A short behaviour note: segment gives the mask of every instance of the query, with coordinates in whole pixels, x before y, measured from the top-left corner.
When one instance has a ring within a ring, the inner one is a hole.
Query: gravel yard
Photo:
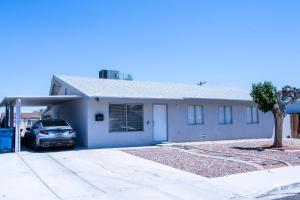
[[[218,142],[204,142],[182,143],[171,145],[164,145],[151,148],[128,149],[122,150],[127,153],[179,169],[206,177],[212,178],[213,177],[219,177],[239,173],[247,172],[264,169],[282,167],[290,165],[300,165],[300,151],[282,151],[266,149],[263,146],[272,144],[272,140],[244,140],[242,141]],[[292,147],[300,148],[300,139],[288,139],[284,141],[284,145]]]
[[[254,167],[236,162],[220,160],[221,159],[215,159],[196,156],[188,153],[166,147],[156,147],[154,148],[137,149],[127,150],[123,150],[124,152],[140,157],[160,163],[166,165],[189,172],[203,176],[208,177],[218,177],[233,174],[246,172],[251,171],[257,170]]]
[[[282,151],[266,149],[262,148],[264,145],[272,145],[273,141],[274,140],[261,140],[253,141],[254,140],[247,142],[229,143],[225,144],[217,144],[219,143],[211,144],[203,144],[199,143],[196,145],[191,145],[198,147],[198,148],[213,151],[217,151],[231,153],[240,154],[259,157],[267,159],[271,159],[278,160],[290,163],[292,166],[300,165],[300,151],[290,151],[292,152],[286,151]],[[285,140],[284,141],[284,145],[287,146],[296,147],[300,148],[300,139],[287,139]]]

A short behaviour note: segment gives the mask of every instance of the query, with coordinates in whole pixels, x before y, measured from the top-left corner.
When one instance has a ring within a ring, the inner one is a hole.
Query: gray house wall
[[[88,108],[88,98],[84,98],[70,102],[54,106],[53,105],[52,112],[52,118],[57,119],[63,119],[67,121],[76,131],[77,139],[77,143],[79,146],[88,147],[88,112],[87,114]],[[67,85],[63,84],[60,88],[57,94],[54,95],[80,95],[80,93],[76,91],[71,87]]]
[[[272,138],[274,124],[273,117],[270,113],[266,113],[259,112],[259,124],[247,124],[246,111],[247,106],[251,106],[251,103],[238,102],[218,101],[214,102],[210,101],[185,101],[163,100],[154,100],[106,99],[107,100],[100,99],[98,103],[95,98],[91,98],[88,104],[88,147],[109,147],[132,146],[150,145],[154,143],[153,138],[153,121],[152,108],[153,104],[166,104],[168,109],[168,141],[171,142],[197,141],[214,140],[239,139],[262,138]],[[144,105],[144,132],[109,132],[109,113],[108,108],[111,103],[123,104],[124,103],[135,103]],[[195,104],[198,105],[203,105],[204,111],[204,125],[188,125],[187,106]],[[233,123],[229,125],[222,125],[218,123],[218,105],[228,105],[232,106]],[[96,113],[100,113],[104,114],[104,122],[96,122],[94,119]]]
[[[271,138],[273,133],[274,123],[273,117],[271,113],[266,113],[259,112],[259,124],[247,124],[247,115],[246,110],[247,106],[251,106],[251,104],[244,103],[238,102],[211,102],[191,101],[183,103],[175,104],[169,104],[168,108],[169,124],[169,133],[168,138],[170,142],[196,141],[217,140],[242,139],[267,138]],[[204,114],[204,124],[200,125],[188,125],[188,114],[187,109],[188,105],[202,105]],[[232,117],[233,123],[224,125],[225,124],[219,124],[218,119],[218,107],[225,105],[232,106]]]
[[[76,131],[77,138],[77,142],[79,146],[88,147],[88,116],[87,114],[88,100],[84,99],[80,99],[74,101],[58,105],[53,107],[52,109],[53,115],[52,113],[52,118],[57,119],[63,119],[67,121]]]
[[[143,100],[125,100],[127,101],[114,99],[108,100],[101,100],[98,102],[93,98],[89,101],[88,110],[88,147],[92,148],[99,147],[113,147],[132,146],[136,146],[149,145],[153,144],[152,121],[152,104]],[[132,103],[143,104],[144,110],[144,131],[140,132],[109,132],[109,104],[113,104],[117,104]],[[104,121],[100,122],[95,122],[95,114],[99,113],[104,114]],[[149,121],[149,124],[146,122]]]

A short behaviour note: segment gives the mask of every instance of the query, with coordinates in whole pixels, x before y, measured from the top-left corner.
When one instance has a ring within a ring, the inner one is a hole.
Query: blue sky
[[[0,0],[0,98],[11,95],[47,95],[49,91],[50,81],[53,74],[59,74],[97,77],[101,68],[115,69],[125,72],[131,73],[136,80],[140,80],[195,84],[199,81],[207,81],[209,85],[221,85],[239,87],[250,90],[252,82],[268,80],[273,82],[280,87],[287,84],[300,87],[300,1],[282,0],[218,0],[104,0]]]

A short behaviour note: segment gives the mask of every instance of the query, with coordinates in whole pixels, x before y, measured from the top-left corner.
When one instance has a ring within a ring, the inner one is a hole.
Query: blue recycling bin
[[[0,153],[7,152],[11,152],[13,149],[13,142],[14,130],[12,129],[0,129]]]

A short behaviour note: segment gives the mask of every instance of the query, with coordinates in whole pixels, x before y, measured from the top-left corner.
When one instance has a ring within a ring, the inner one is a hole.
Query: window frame
[[[218,124],[221,125],[232,125],[233,123],[233,108],[230,104],[230,106],[226,105],[219,105],[218,108]],[[230,109],[230,123],[227,123],[227,116],[226,118],[227,114],[226,109],[227,108],[229,107]],[[222,122],[220,122],[220,108],[224,109],[223,110],[223,117],[224,121]]]
[[[200,125],[204,125],[204,107],[203,105],[195,104],[188,104],[187,107],[187,123],[189,126]],[[197,123],[197,120],[196,107],[200,107],[201,109],[201,113],[202,121],[201,123]],[[194,122],[192,123],[189,122],[189,106],[192,106],[193,108]]]
[[[248,125],[252,125],[259,124],[259,111],[258,107],[254,106],[247,106],[246,109],[246,122]],[[254,122],[253,108],[254,109],[255,109],[257,110],[256,115],[257,118],[257,122]],[[250,117],[250,122],[248,122],[248,116],[247,112],[249,111],[247,111],[250,107],[251,115],[250,113],[251,119]]]
[[[145,128],[144,115],[144,104],[140,103],[109,103],[108,108],[108,115],[109,129],[109,133],[122,133],[139,132],[144,132]],[[117,131],[111,130],[110,123],[110,106],[112,105],[121,105],[125,107],[125,129],[124,131],[118,130]],[[139,106],[143,107],[142,108],[142,130],[132,130],[128,131],[128,105]]]

